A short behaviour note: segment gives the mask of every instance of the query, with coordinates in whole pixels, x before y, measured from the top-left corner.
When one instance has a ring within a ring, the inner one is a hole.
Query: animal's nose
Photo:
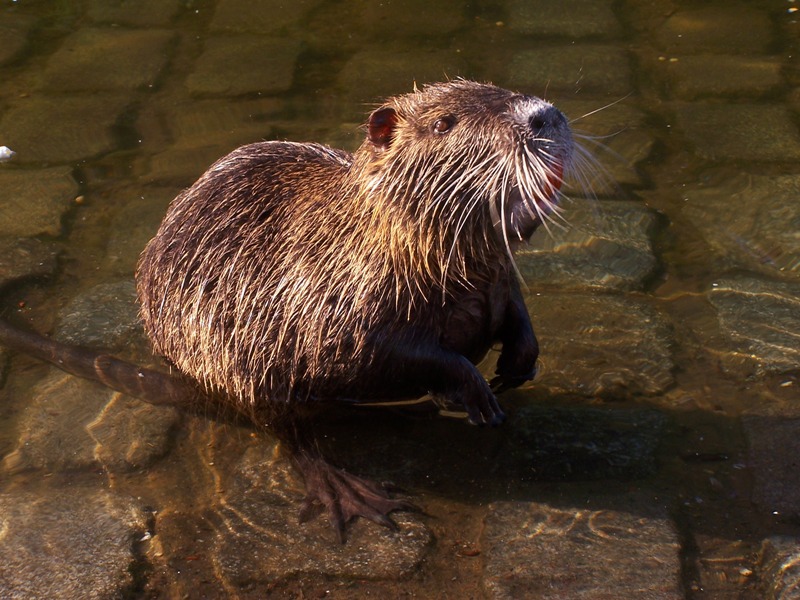
[[[555,107],[551,105],[542,107],[529,117],[528,123],[531,130],[534,135],[538,135],[547,129],[551,129],[560,127],[566,124],[566,120],[563,114]]]

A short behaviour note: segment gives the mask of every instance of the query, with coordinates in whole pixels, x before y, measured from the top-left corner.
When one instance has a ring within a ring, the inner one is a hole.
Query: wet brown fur
[[[137,280],[144,324],[156,350],[208,390],[278,436],[285,443],[307,486],[300,517],[307,518],[321,505],[343,541],[346,523],[359,515],[392,528],[389,512],[413,508],[408,502],[391,498],[382,488],[330,465],[318,452],[306,416],[308,409],[327,401],[375,401],[418,397],[430,392],[451,405],[462,406],[473,423],[498,425],[505,418],[492,389],[474,365],[496,341],[502,344],[494,390],[515,386],[534,377],[538,346],[516,278],[512,250],[554,211],[563,173],[571,166],[572,138],[564,116],[548,103],[491,86],[461,80],[435,85],[390,100],[371,114],[364,143],[353,155],[316,144],[265,142],[245,146],[220,159],[191,187],[174,200],[158,232],[140,257]]]
[[[315,144],[264,142],[242,147],[216,162],[194,185],[175,199],[160,229],[142,255],[137,275],[144,323],[157,351],[214,392],[221,391],[256,421],[269,426],[308,403],[336,398],[367,399],[425,394],[429,390],[400,381],[394,390],[385,381],[393,366],[379,347],[408,333],[410,343],[431,339],[476,362],[497,338],[505,305],[516,285],[507,239],[515,237],[496,223],[497,215],[509,209],[497,203],[510,202],[508,166],[496,167],[514,158],[520,135],[503,112],[517,95],[493,86],[457,81],[431,86],[386,102],[394,118],[390,143],[368,137],[354,155]],[[444,116],[455,120],[447,135],[434,135],[430,126]],[[569,160],[566,138],[553,143],[563,163]]]

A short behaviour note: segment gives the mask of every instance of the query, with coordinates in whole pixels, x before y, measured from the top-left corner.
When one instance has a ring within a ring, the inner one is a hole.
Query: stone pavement
[[[397,532],[355,522],[340,546],[323,519],[296,524],[303,486],[272,438],[245,426],[144,404],[0,349],[0,598],[322,598],[699,598],[800,599],[800,337],[800,77],[797,66],[800,19],[791,2],[680,2],[497,0],[488,2],[211,0],[202,2],[85,0],[77,3],[12,3],[0,7],[0,143],[18,154],[0,166],[0,298],[3,314],[69,342],[102,348],[137,362],[153,363],[137,319],[132,277],[138,252],[155,230],[169,201],[217,158],[242,143],[264,139],[313,140],[355,150],[367,112],[384,96],[409,91],[413,84],[461,75],[548,97],[564,110],[591,160],[567,191],[562,223],[540,229],[517,259],[542,351],[538,380],[501,398],[511,419],[499,430],[485,431],[407,408],[393,412],[357,409],[330,415],[320,426],[329,449],[346,468],[400,485],[427,512],[396,515]]]

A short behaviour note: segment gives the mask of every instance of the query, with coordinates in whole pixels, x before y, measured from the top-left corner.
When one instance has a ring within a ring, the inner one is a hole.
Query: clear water
[[[262,139],[317,141],[353,150],[359,145],[364,117],[383,96],[409,91],[413,85],[460,75],[547,97],[564,110],[599,164],[586,226],[595,232],[570,243],[569,234],[538,232],[533,245],[558,254],[575,245],[579,262],[598,262],[600,271],[620,272],[625,284],[587,283],[589,269],[567,281],[533,271],[527,279],[534,321],[544,347],[540,382],[508,396],[507,403],[540,404],[650,406],[669,416],[671,425],[658,446],[659,469],[642,484],[675,498],[692,533],[743,540],[746,554],[775,526],[771,511],[750,505],[754,477],[746,462],[748,439],[740,420],[745,413],[769,414],[780,420],[798,414],[797,286],[800,281],[800,77],[797,66],[800,19],[792,1],[551,3],[502,0],[479,2],[278,2],[194,1],[26,2],[0,3],[0,141],[17,155],[0,166],[0,177],[26,178],[56,199],[0,213],[0,237],[31,238],[57,244],[61,255],[50,277],[13,281],[0,294],[5,312],[45,332],[59,326],[59,310],[97,284],[130,280],[138,253],[155,230],[170,198],[197,178],[211,162],[241,144]],[[667,366],[655,364],[651,380],[612,365],[607,380],[596,363],[627,355],[636,366],[652,351],[623,338],[624,348],[588,349],[581,339],[609,338],[617,330],[586,304],[577,303],[578,337],[558,340],[565,327],[551,307],[557,294],[619,298],[643,305],[665,324]],[[482,479],[475,490],[459,488],[470,478],[468,465],[457,465],[439,488],[414,479],[417,469],[395,475],[424,495],[428,512],[451,516],[436,525],[442,539],[476,536],[481,504],[516,486],[497,478]],[[40,365],[16,358],[0,395],[0,456],[14,451],[24,424],[24,406],[14,402],[45,373]],[[125,476],[125,485],[161,505],[182,481],[181,464],[189,435],[177,425],[176,452],[147,473]],[[420,581],[408,585],[418,593],[444,589],[456,575],[468,586],[478,578],[476,568],[448,565],[448,549],[439,545]],[[592,254],[597,239],[616,227],[627,242],[640,234],[645,264],[631,260],[631,253]],[[646,212],[647,226],[607,220],[612,201],[630,202]],[[554,496],[582,495],[597,485],[579,482],[547,488]],[[739,295],[778,300],[757,302],[754,310],[714,289],[730,283]],[[399,434],[392,421],[377,427],[379,437]],[[688,595],[701,575],[690,568],[685,572]],[[580,199],[587,190],[576,184],[568,193]],[[15,201],[0,188],[0,204]],[[147,359],[141,346],[128,355]],[[444,433],[465,444],[467,435]],[[687,555],[704,553],[701,541]],[[420,435],[441,434],[424,426]],[[622,384],[596,384],[616,377]],[[0,485],[15,485],[9,474]]]

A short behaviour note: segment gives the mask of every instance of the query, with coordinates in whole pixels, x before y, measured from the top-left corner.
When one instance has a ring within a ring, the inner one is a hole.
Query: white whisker
[[[631,97],[633,92],[630,92],[624,96],[606,105],[593,110],[578,117],[569,121],[571,125],[580,120],[588,117],[598,113],[602,111],[612,107],[622,102],[628,98]]]

